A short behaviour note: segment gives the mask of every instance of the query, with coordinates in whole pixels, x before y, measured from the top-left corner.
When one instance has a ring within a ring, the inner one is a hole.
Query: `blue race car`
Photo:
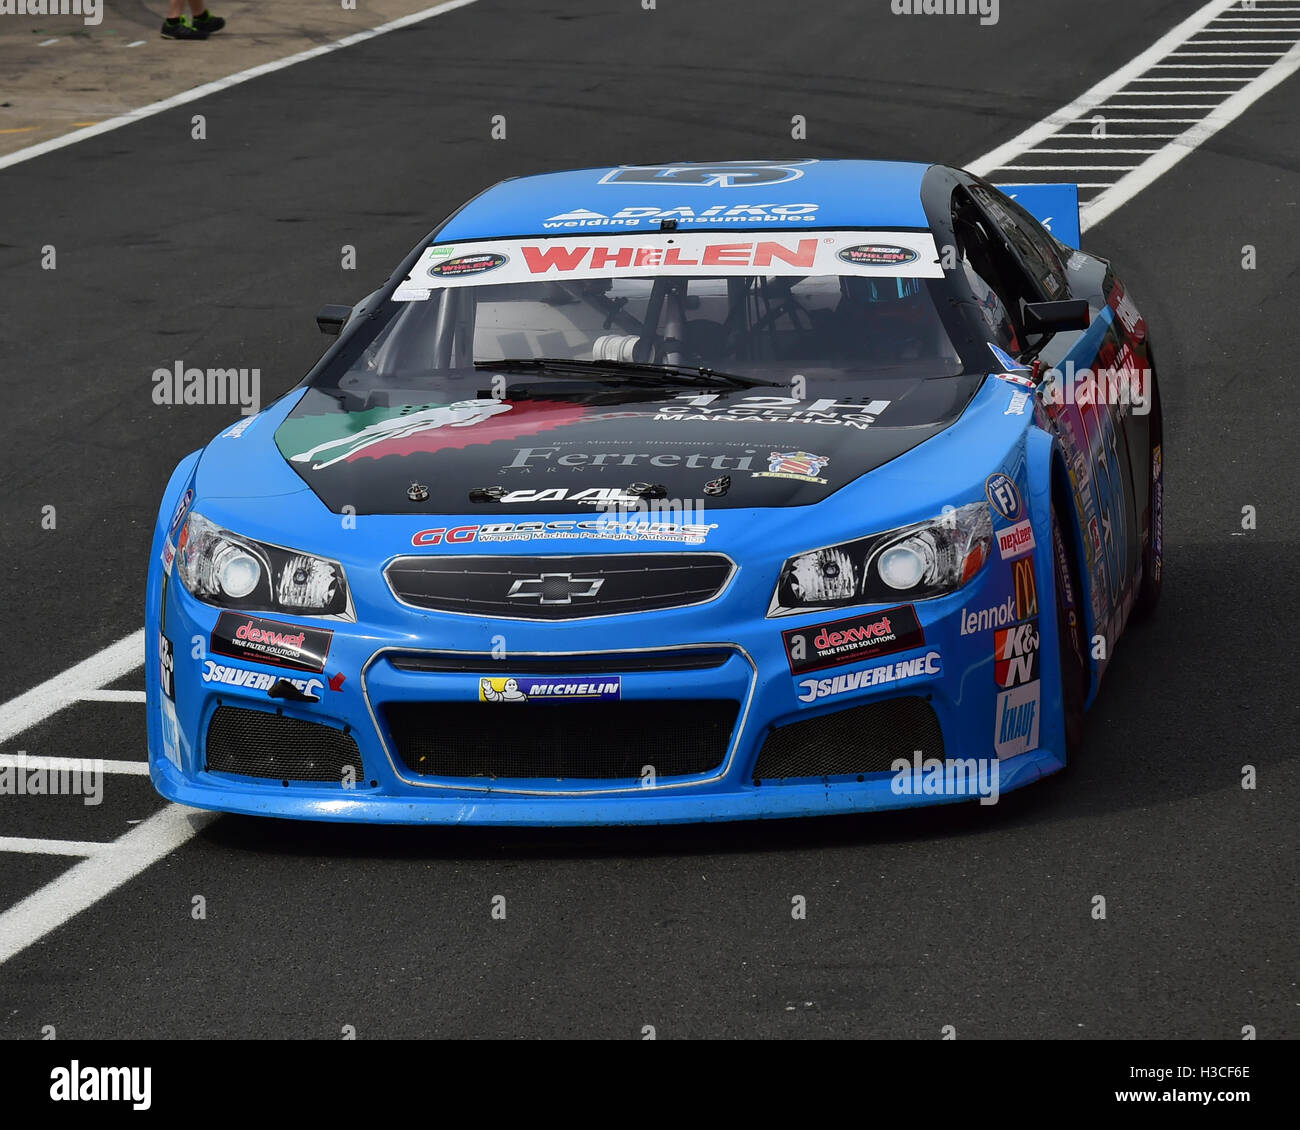
[[[1146,324],[1105,260],[1077,250],[1077,195],[1062,203],[1059,185],[1001,189],[946,166],[837,159],[609,167],[507,180],[473,199],[412,250],[384,286],[354,307],[325,307],[317,322],[338,338],[297,388],[182,460],[165,489],[146,588],[150,777],[163,796],[198,808],[306,819],[530,825],[661,823],[854,812],[997,796],[1061,769],[1080,743],[1083,717],[1129,617],[1156,605],[1163,571],[1161,415]]]

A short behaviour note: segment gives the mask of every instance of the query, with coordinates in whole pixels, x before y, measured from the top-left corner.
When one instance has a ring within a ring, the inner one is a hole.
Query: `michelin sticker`
[[[621,676],[596,678],[571,678],[563,679],[518,677],[482,678],[479,682],[479,702],[518,703],[541,700],[562,701],[618,701],[621,697]]]

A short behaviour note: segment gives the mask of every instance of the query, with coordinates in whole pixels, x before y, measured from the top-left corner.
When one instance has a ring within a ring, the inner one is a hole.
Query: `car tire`
[[[1084,635],[1084,617],[1077,598],[1081,592],[1071,554],[1066,545],[1055,504],[1051,513],[1054,573],[1061,675],[1061,685],[1066,759],[1072,758],[1081,750],[1084,725],[1084,706],[1088,684],[1088,666]]]
[[[1163,438],[1162,414],[1153,356],[1148,351],[1152,388],[1152,402],[1150,416],[1148,453],[1149,469],[1149,481],[1148,502],[1142,558],[1142,577],[1132,611],[1133,620],[1140,619],[1153,613],[1160,599],[1163,579]]]

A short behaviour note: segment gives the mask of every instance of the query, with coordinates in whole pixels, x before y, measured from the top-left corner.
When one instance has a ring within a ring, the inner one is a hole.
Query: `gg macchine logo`
[[[997,514],[1007,521],[1016,522],[1023,516],[1023,505],[1019,491],[1014,481],[1006,474],[999,472],[986,479],[986,495],[991,506]]]
[[[771,185],[801,178],[804,174],[802,166],[816,163],[815,158],[787,161],[750,161],[624,166],[611,170],[599,179],[601,184],[656,185],[671,187],[703,187],[728,188]]]

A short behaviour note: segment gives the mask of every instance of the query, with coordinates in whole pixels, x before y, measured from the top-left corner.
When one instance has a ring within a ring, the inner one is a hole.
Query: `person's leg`
[[[224,27],[226,22],[223,18],[213,16],[207,11],[206,0],[188,0],[194,27],[209,34],[219,31]],[[179,5],[182,0],[169,0]]]
[[[164,38],[183,40],[205,40],[209,32],[192,26],[183,19],[184,0],[168,0],[168,16],[162,25],[161,34]]]

